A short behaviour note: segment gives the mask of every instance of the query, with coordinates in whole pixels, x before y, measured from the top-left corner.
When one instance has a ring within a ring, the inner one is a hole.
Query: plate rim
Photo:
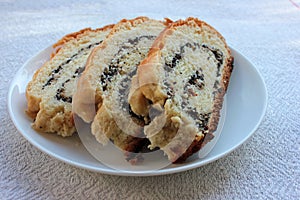
[[[107,167],[103,168],[96,167],[84,164],[79,162],[75,162],[56,153],[54,153],[37,142],[29,137],[22,129],[22,128],[15,119],[11,104],[13,89],[14,84],[21,73],[30,62],[44,52],[52,49],[52,46],[49,46],[43,49],[27,60],[17,71],[10,83],[7,98],[7,108],[11,119],[14,125],[24,138],[30,143],[38,149],[54,158],[71,165],[80,168],[99,173],[112,175],[125,176],[156,176],[160,175],[171,174],[185,171],[197,168],[206,165],[219,159],[227,155],[238,148],[250,138],[256,131],[263,120],[265,116],[267,108],[268,97],[267,88],[264,80],[261,74],[253,63],[239,51],[229,45],[230,50],[236,54],[244,59],[251,67],[255,72],[259,78],[262,85],[262,89],[264,93],[264,98],[262,103],[263,109],[262,109],[260,117],[255,125],[247,135],[235,145],[229,149],[210,158],[201,162],[197,162],[186,165],[181,164],[173,168],[163,168],[158,170],[146,171],[139,171],[135,172],[131,171],[119,170]]]

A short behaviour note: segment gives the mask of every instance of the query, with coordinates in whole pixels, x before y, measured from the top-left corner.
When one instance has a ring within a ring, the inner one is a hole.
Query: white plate
[[[60,160],[75,166],[86,169],[107,174],[133,176],[148,176],[174,173],[196,168],[216,160],[231,152],[247,140],[255,131],[261,122],[266,110],[267,98],[266,88],[261,76],[255,67],[241,54],[232,48],[232,53],[235,59],[234,66],[227,94],[226,109],[226,116],[222,132],[216,144],[206,157],[188,160],[183,164],[173,164],[161,169],[149,171],[122,171],[107,167],[94,158],[88,152],[82,144],[78,136],[63,139],[53,134],[36,133],[31,127],[32,120],[26,116],[25,112],[26,106],[25,89],[33,74],[48,58],[53,48],[49,47],[32,58],[21,67],[12,81],[9,89],[8,98],[8,107],[9,113],[13,122],[22,135],[31,143],[39,149],[48,154]]]

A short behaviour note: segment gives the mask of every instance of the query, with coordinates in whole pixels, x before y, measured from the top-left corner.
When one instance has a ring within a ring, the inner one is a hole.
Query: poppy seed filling
[[[91,44],[86,47],[81,48],[78,52],[73,55],[68,59],[64,62],[59,65],[56,69],[52,70],[51,74],[49,74],[50,77],[42,87],[42,91],[43,90],[48,86],[49,86],[60,77],[60,74],[63,69],[65,65],[67,65],[73,60],[77,57],[82,54],[86,51],[97,45],[98,45],[103,41],[98,42],[93,44]],[[79,75],[80,75],[83,70],[79,70],[79,71],[76,70],[75,74],[73,75],[73,79],[74,78]]]
[[[205,44],[200,45],[199,43],[186,43],[186,44],[180,47],[180,53],[175,53],[173,57],[170,62],[169,62],[165,60],[164,70],[167,72],[166,75],[168,78],[168,72],[170,72],[177,66],[180,61],[184,56],[185,50],[185,48],[189,48],[193,50],[194,52],[197,48],[203,51],[211,51],[217,61],[217,72],[216,76],[218,77],[221,75],[220,72],[220,68],[223,63],[223,53],[218,49],[216,49]],[[202,89],[205,85],[204,80],[204,76],[201,72],[200,74],[201,68],[199,72],[197,69],[196,74],[193,74],[185,87],[186,89],[189,83],[191,85],[195,85],[200,89]],[[168,98],[172,98],[174,95],[173,88],[168,83],[164,83],[166,87],[167,91]],[[217,80],[214,84],[216,89],[219,83]]]
[[[146,53],[144,47],[139,44],[143,41],[149,41],[153,42],[156,36],[147,35],[143,35],[133,39],[129,39],[123,43],[118,51],[114,56],[114,58],[107,67],[105,67],[103,71],[100,75],[100,82],[102,87],[103,93],[110,89],[109,86],[113,81],[118,79],[118,87],[119,99],[117,103],[122,111],[129,114],[132,120],[138,125],[143,126],[147,123],[148,120],[145,121],[145,118],[136,114],[132,111],[130,106],[127,100],[128,99],[129,91],[130,86],[132,77],[136,74],[137,67],[140,61],[145,58],[149,47],[147,47]],[[130,59],[134,57],[138,57],[141,59],[136,59],[133,61]],[[130,67],[126,66],[130,65]]]
[[[157,37],[155,36],[147,36],[143,35],[145,36],[140,36],[133,39],[128,39],[121,47],[118,52],[114,57],[118,59],[114,60],[112,60],[112,62],[105,68],[104,69],[100,76],[100,81],[102,86],[102,90],[106,92],[108,83],[112,81],[114,76],[123,72],[122,70],[123,66],[120,63],[128,57],[132,55],[133,54],[138,54],[142,55],[138,48],[136,48],[136,46],[141,40],[145,39],[149,40],[153,40]],[[135,66],[138,66],[139,63],[134,63]],[[141,56],[145,57],[145,54]],[[126,62],[126,60],[124,64],[128,64]],[[134,72],[131,77],[135,74]],[[135,71],[136,73],[136,68]]]
[[[221,77],[220,70],[223,63],[223,53],[218,49],[216,49],[205,44],[200,45],[199,43],[187,43],[180,47],[180,51],[174,54],[171,59],[165,59],[165,63],[164,68],[166,77],[169,77],[169,73],[176,68],[184,57],[186,52],[187,48],[191,49],[194,53],[197,49],[204,53],[208,53],[215,59],[217,64],[216,77]],[[192,108],[188,102],[188,98],[182,98],[181,104],[180,104],[183,109],[189,116],[195,120],[196,125],[200,131],[205,135],[208,133],[208,121],[212,112],[204,113],[200,113],[194,108]],[[201,68],[198,68],[188,79],[184,86],[184,91],[189,96],[197,96],[196,90],[202,90],[205,86],[205,78]],[[168,78],[164,80],[164,85],[168,98],[166,99],[173,99],[175,95],[174,87],[176,89],[176,81],[172,84],[171,82],[167,82]],[[219,81],[217,79],[214,83],[214,89],[217,89],[219,85]],[[214,97],[216,93],[221,91],[217,90],[213,93]],[[180,75],[184,72],[179,71]],[[209,55],[208,59],[212,58]],[[190,87],[194,85],[196,87]]]

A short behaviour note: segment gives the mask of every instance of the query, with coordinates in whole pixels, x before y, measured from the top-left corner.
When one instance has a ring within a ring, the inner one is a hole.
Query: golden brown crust
[[[71,40],[75,39],[79,36],[78,35],[85,33],[83,32],[91,31],[91,28],[86,28],[84,29],[83,29],[79,31],[71,33],[66,35],[54,44],[52,45],[53,49],[53,52],[51,54],[51,58],[55,56],[59,51],[62,47],[62,46]]]

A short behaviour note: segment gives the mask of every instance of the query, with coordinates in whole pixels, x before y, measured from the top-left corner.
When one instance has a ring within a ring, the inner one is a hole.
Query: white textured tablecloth
[[[132,1],[128,3],[121,1],[87,1],[79,0],[58,2],[52,1],[29,1],[0,0],[0,67],[0,117],[1,121],[0,140],[0,199],[189,199],[300,199],[300,49],[300,0],[233,1],[161,1]],[[229,155],[212,163],[196,169],[175,174],[152,177],[124,177],[105,175],[76,168],[55,159],[42,152],[30,144],[15,128],[7,112],[7,95],[9,84],[17,70],[23,65],[25,61],[66,34],[87,27],[99,27],[108,23],[114,23],[123,18],[132,18],[141,15],[158,18],[168,17],[174,19],[196,16],[212,25],[224,35],[228,43],[251,60],[261,73],[266,83],[269,99],[265,118],[251,139]]]

